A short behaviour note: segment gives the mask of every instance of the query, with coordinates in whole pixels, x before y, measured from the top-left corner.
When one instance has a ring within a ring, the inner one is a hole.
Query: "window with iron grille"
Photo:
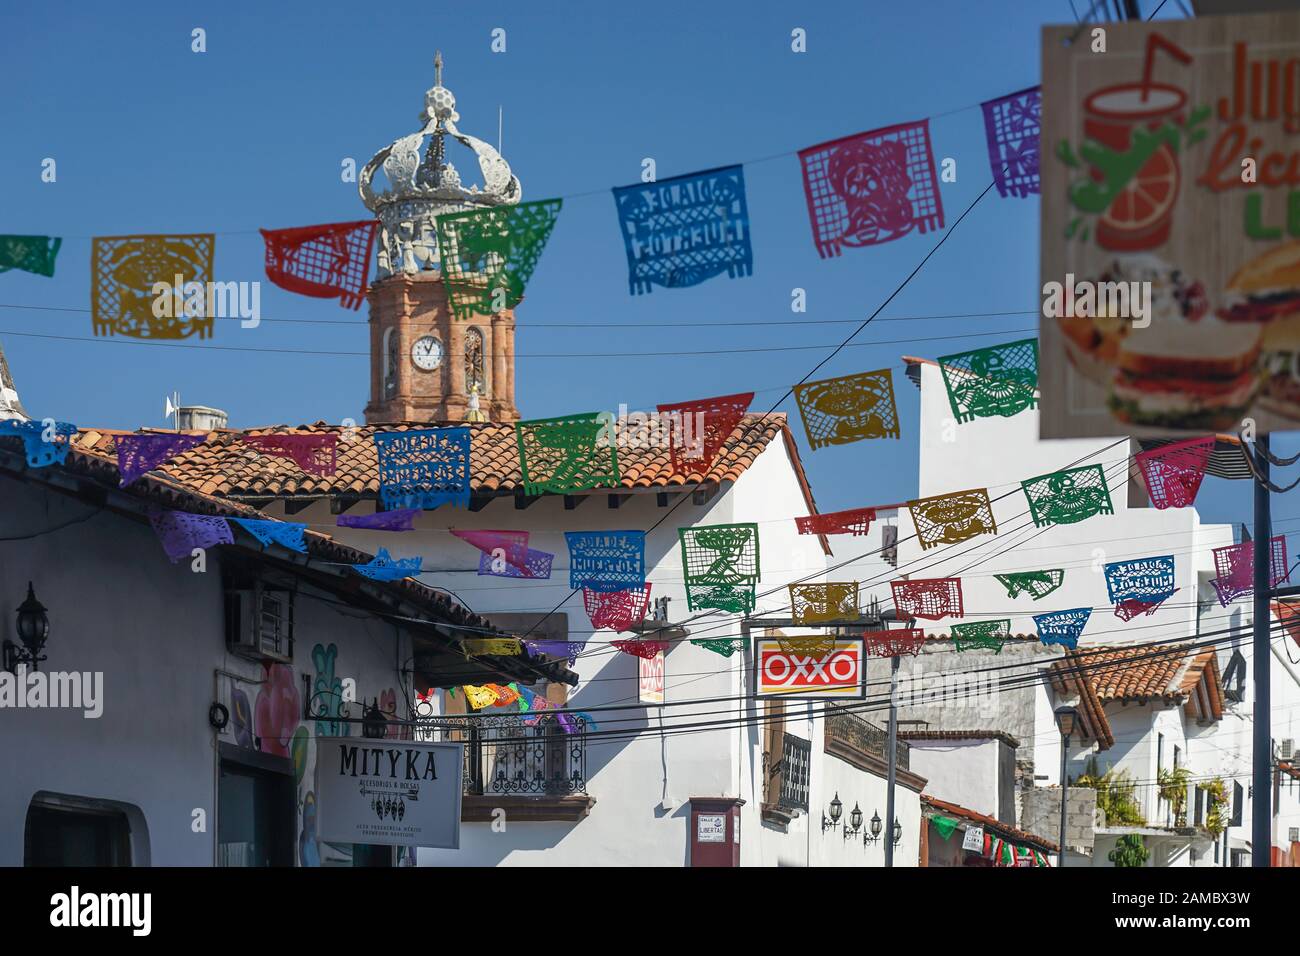
[[[811,754],[811,741],[786,733],[782,734],[782,746],[780,790],[778,802],[779,806],[785,809],[798,809],[807,813],[809,809],[809,789]]]
[[[778,817],[788,817],[793,810],[808,812],[811,751],[810,741],[786,732],[784,716],[787,702],[781,700],[769,700],[764,703],[763,811],[775,811]]]
[[[284,662],[292,662],[294,634],[294,591],[289,585],[237,569],[223,569],[225,624],[226,643],[229,649],[240,656],[256,660],[268,658]]]

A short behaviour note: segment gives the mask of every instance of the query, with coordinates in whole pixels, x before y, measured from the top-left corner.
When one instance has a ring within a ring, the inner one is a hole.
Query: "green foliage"
[[[1179,767],[1171,770],[1162,769],[1158,770],[1158,780],[1159,796],[1170,803],[1174,812],[1175,826],[1181,827],[1186,826],[1186,805],[1191,774],[1187,767]]]
[[[1105,813],[1107,824],[1111,826],[1144,826],[1146,822],[1135,795],[1136,787],[1128,772],[1109,768],[1103,773],[1099,772],[1096,758],[1092,757],[1086,764],[1085,773],[1075,781],[1075,785],[1097,790],[1097,805]]]
[[[1108,854],[1108,859],[1117,867],[1139,867],[1143,866],[1150,854],[1145,845],[1143,836],[1137,835],[1126,835],[1118,838],[1115,849]]]
[[[1217,777],[1209,781],[1199,784],[1198,788],[1207,793],[1209,803],[1205,826],[1206,831],[1214,837],[1221,836],[1227,825],[1227,811],[1229,807],[1229,800],[1227,794],[1227,786],[1224,780]]]

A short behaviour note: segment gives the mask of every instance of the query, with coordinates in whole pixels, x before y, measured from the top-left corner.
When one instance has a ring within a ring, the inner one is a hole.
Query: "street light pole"
[[[893,830],[896,810],[895,805],[897,732],[897,697],[898,675],[900,663],[899,657],[896,653],[891,659],[890,704],[888,726],[888,756],[886,828],[885,867],[892,868],[894,859],[894,835]]]
[[[1066,730],[1062,734],[1061,751],[1061,764],[1060,775],[1062,796],[1061,805],[1058,844],[1059,849],[1058,862],[1058,867],[1064,867],[1066,853],[1065,849],[1068,789],[1067,784],[1067,753],[1071,734]]]
[[[1071,706],[1063,705],[1057,707],[1054,712],[1054,717],[1061,735],[1061,764],[1060,771],[1061,803],[1059,833],[1059,848],[1058,865],[1064,868],[1066,853],[1066,832],[1068,792],[1067,765],[1068,747],[1078,719],[1078,712]]]
[[[1255,480],[1254,484],[1253,597],[1253,677],[1254,683],[1253,742],[1252,867],[1269,867],[1271,863],[1272,822],[1271,801],[1272,744],[1270,718],[1271,699],[1270,668],[1271,625],[1270,618],[1270,590],[1272,586],[1270,491],[1266,483],[1270,475],[1268,434],[1258,434],[1252,450],[1246,450],[1254,459]]]

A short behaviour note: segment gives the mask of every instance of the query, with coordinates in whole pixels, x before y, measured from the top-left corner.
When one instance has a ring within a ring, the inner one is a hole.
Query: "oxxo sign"
[[[844,638],[836,640],[833,651],[822,657],[796,651],[786,652],[777,639],[760,639],[755,642],[755,669],[757,673],[757,696],[782,696],[848,698],[865,698],[865,661],[864,643],[861,638]]]
[[[646,659],[638,657],[639,704],[663,704],[665,700],[665,674],[664,653],[661,649],[653,658]]]

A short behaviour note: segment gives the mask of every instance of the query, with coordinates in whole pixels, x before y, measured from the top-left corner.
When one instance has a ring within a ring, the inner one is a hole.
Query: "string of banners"
[[[472,429],[455,427],[373,433],[384,510],[362,517],[339,516],[339,526],[391,531],[411,530],[418,511],[468,504],[471,492]],[[633,631],[646,620],[651,589],[646,577],[644,531],[566,532],[571,588],[583,591],[585,607],[594,630]],[[679,541],[689,610],[746,614],[754,610],[761,571],[757,523],[680,528]],[[524,484],[565,493],[607,484],[618,473],[615,443],[598,442],[599,416],[592,414],[516,423],[516,435]],[[1021,487],[1036,526],[1072,524],[1114,511],[1103,466],[1087,465],[1022,480]],[[922,550],[998,532],[987,489],[969,490],[907,501]],[[1210,436],[1158,447],[1135,456],[1153,501],[1168,508],[1193,504],[1214,439]],[[1104,567],[1109,599],[1121,621],[1151,615],[1176,592],[1173,555],[1109,563]],[[450,529],[452,534],[479,551],[479,575],[550,580],[554,554],[530,547],[528,531]],[[961,372],[949,392],[955,408],[983,410],[991,404],[967,386],[970,374],[999,370],[1014,387],[999,391],[993,404],[1003,411],[1022,402],[1030,387],[1025,363],[1035,350],[997,348],[962,354]],[[122,487],[182,456],[196,453],[209,440],[197,435],[155,433],[118,436],[116,450]],[[264,433],[237,437],[260,454],[287,459],[308,474],[327,476],[337,471],[337,434]],[[234,541],[226,518],[157,510],[150,518],[168,557],[176,562],[200,549]],[[793,620],[802,627],[856,619],[859,612],[856,581],[790,585]],[[964,613],[960,577],[891,581],[896,609],[915,619],[961,618]],[[65,422],[0,421],[0,434],[22,437],[29,467],[42,467],[64,460],[76,427]],[[1215,587],[1223,604],[1253,592],[1253,551],[1247,543],[1215,549]],[[799,534],[865,534],[876,514],[875,507],[795,518]],[[231,519],[265,548],[273,544],[306,553],[305,524],[261,519]],[[1036,602],[1062,586],[1064,569],[996,574],[1012,600],[1026,593]],[[1089,615],[1083,608],[1036,615],[1040,639],[1074,647]],[[351,569],[374,580],[393,581],[422,574],[422,557],[397,558],[380,548],[374,558]],[[999,650],[1010,632],[998,621],[953,626],[958,650],[976,646]],[[686,415],[696,408],[724,408],[728,426],[742,416],[752,394],[680,403],[671,407]],[[1272,542],[1272,584],[1287,579],[1286,539],[1279,535]],[[821,638],[789,638],[791,646],[812,654],[825,652]],[[722,439],[702,441],[706,470],[723,450]],[[711,641],[700,645],[727,656],[741,648],[735,641]],[[651,645],[625,641],[619,649],[642,655]]]
[[[823,258],[945,228],[945,219],[928,118],[858,133],[805,148],[798,155],[814,248]],[[633,295],[698,285],[715,277],[741,278],[753,274],[754,262],[744,168],[738,164],[614,188],[612,193],[627,260],[629,291]],[[240,283],[214,281],[216,233],[93,237],[91,246],[93,334],[144,339],[210,337],[224,295],[240,295]],[[436,226],[451,306],[458,318],[493,314],[518,305],[558,219],[563,200],[557,198],[439,216]],[[301,296],[337,299],[343,308],[358,310],[364,298],[379,225],[374,219],[259,230],[265,246],[265,274],[274,285]],[[1039,193],[1040,90],[1035,87],[982,103],[990,169],[1001,196],[1022,198]],[[18,270],[52,278],[62,239],[48,236],[0,235],[0,272]]]

